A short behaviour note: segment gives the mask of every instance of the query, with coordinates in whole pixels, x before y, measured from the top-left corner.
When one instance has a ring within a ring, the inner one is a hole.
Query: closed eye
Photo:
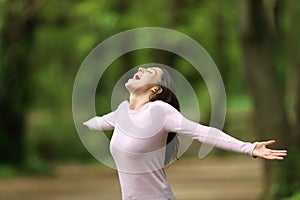
[[[149,74],[154,74],[155,75],[156,74],[156,70],[151,68],[146,70],[148,71],[147,72],[151,73]]]

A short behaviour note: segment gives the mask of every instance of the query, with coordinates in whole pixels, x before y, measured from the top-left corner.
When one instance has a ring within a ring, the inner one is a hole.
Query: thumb
[[[273,140],[269,140],[269,141],[264,142],[265,147],[266,146],[272,145],[277,141]]]

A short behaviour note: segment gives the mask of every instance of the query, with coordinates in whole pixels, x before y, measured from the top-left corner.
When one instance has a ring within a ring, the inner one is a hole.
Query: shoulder
[[[166,107],[171,106],[171,105],[163,101],[159,100],[156,100],[150,103],[152,104],[150,105],[155,106],[159,106]]]
[[[164,111],[171,112],[178,112],[173,106],[165,102],[160,100],[157,100],[153,102],[152,103],[151,105],[152,107],[157,106],[164,110]]]
[[[129,103],[128,100],[126,100],[122,101],[118,106],[117,109],[125,107],[127,107]]]
[[[112,108],[112,113],[114,113],[114,115],[119,112],[127,109],[128,105],[128,102],[129,101],[125,100],[123,101],[116,106],[118,107]]]

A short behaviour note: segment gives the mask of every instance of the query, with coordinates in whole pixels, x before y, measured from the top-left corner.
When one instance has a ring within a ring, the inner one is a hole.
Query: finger
[[[264,158],[272,160],[282,160],[286,155],[287,157],[287,152],[283,150],[271,150],[263,156]]]
[[[265,146],[273,145],[276,141],[274,140],[271,140],[263,142]]]
[[[272,157],[268,158],[268,160],[284,160],[284,158],[282,157]]]
[[[267,155],[263,157],[266,159],[271,160],[282,160],[285,158],[280,156]]]
[[[287,151],[285,150],[271,150],[272,153],[283,153],[287,154]]]
[[[272,155],[268,155],[271,157],[280,157],[284,158],[286,155],[276,154]]]
[[[267,155],[271,155],[269,156],[275,155],[273,156],[277,155],[282,156],[286,156],[287,155],[287,151],[285,150],[275,150],[267,149],[266,153],[264,154]]]
[[[287,156],[287,153],[283,152],[275,152],[273,153],[272,154],[272,155],[277,156]]]
[[[287,151],[285,150],[271,150],[270,153],[270,155],[281,156],[287,156]]]

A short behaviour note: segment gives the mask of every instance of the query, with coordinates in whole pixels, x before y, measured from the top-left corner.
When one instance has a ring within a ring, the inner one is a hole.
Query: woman
[[[201,142],[206,142],[219,148],[226,150],[272,160],[282,160],[288,153],[284,150],[272,150],[265,147],[272,144],[276,141],[249,143],[240,141],[215,128],[204,126],[186,119],[179,111],[179,104],[175,94],[173,82],[169,74],[165,69],[158,67],[152,67],[150,68],[139,68],[138,72],[124,85],[130,93],[129,99],[121,103],[115,111],[101,117],[94,117],[83,124],[92,130],[114,130],[110,145],[110,150],[115,161],[119,176],[123,200],[135,199],[142,200],[154,199],[157,200],[174,200],[175,198],[168,183],[164,169],[166,165],[177,159],[178,143],[177,134],[188,136]]]

